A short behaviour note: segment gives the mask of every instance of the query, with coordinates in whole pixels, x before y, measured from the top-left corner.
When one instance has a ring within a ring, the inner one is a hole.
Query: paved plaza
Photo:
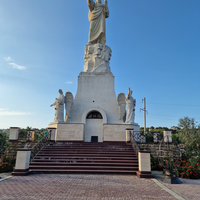
[[[114,199],[118,200],[127,199],[138,199],[136,200],[145,199],[153,199],[157,200],[160,199],[165,200],[170,199],[172,200],[177,199],[172,195],[159,186],[156,182],[150,179],[140,179],[135,176],[123,175],[88,175],[44,174],[34,174],[27,176],[23,177],[19,177],[15,176],[0,182],[0,200],[13,199],[13,200],[42,199],[50,200],[51,199],[63,199],[104,200],[109,200]],[[200,199],[200,190],[199,192],[200,185],[186,185],[188,184],[177,185],[163,184],[173,191],[181,196],[186,199]],[[192,192],[185,192],[191,190],[192,188]]]
[[[181,196],[186,200],[200,200],[200,181],[199,179],[197,183],[197,180],[189,180],[189,182],[187,182],[185,184],[183,180],[183,184],[177,185],[168,184],[164,184],[166,187],[173,191],[177,194]],[[194,184],[190,183],[193,181],[194,181]]]

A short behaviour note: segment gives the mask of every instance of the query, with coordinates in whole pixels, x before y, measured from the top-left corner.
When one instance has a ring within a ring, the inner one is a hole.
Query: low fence
[[[150,144],[157,144],[161,142],[163,138],[163,134],[162,134],[158,132],[152,133],[154,134],[149,134],[149,132],[139,131],[134,131],[133,134],[134,140],[138,143],[147,144],[145,143]]]
[[[37,132],[33,131],[29,131],[25,132],[21,131],[23,132],[19,132],[18,139],[20,141],[32,141],[36,142],[39,141],[43,136],[44,138],[44,133]]]

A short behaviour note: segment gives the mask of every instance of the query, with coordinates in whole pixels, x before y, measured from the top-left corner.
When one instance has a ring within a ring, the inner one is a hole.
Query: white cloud
[[[34,114],[30,112],[26,112],[14,111],[11,110],[11,111],[8,109],[0,109],[0,116],[24,116]]]
[[[26,67],[18,65],[14,63],[8,63],[13,66],[13,68],[17,69],[22,70],[26,69]]]
[[[8,61],[12,60],[11,57],[7,56],[9,57],[4,57],[5,60]]]
[[[8,108],[0,108],[0,111],[4,111],[9,109]]]
[[[69,81],[67,81],[66,84],[73,84],[73,82]]]

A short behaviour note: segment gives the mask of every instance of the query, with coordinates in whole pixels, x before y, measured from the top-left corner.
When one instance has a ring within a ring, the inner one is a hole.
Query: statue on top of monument
[[[63,93],[61,89],[58,90],[59,94],[58,98],[56,98],[56,101],[51,105],[52,106],[50,107],[55,106],[55,117],[54,122],[64,122],[64,104],[65,100],[64,102],[64,97]]]
[[[96,43],[104,44],[105,46],[106,38],[106,34],[105,36],[106,31],[105,22],[105,18],[108,18],[109,16],[109,10],[107,4],[107,0],[104,0],[106,5],[102,4],[102,0],[96,0],[96,4],[93,0],[87,0],[87,1],[89,8],[89,13],[88,18],[89,16],[89,21],[91,22],[90,26],[89,39],[89,44],[98,44]]]
[[[135,111],[136,101],[132,96],[132,91],[130,89],[129,87],[128,91],[129,90],[127,95],[126,97],[126,101],[125,99],[127,107],[126,118],[126,122],[124,123],[130,124],[134,124],[135,115]]]

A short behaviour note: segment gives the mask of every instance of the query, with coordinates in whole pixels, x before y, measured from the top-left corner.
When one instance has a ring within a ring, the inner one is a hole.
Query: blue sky
[[[108,0],[110,12],[110,17],[106,20],[107,44],[112,49],[111,70],[115,77],[115,87],[116,95],[122,92],[127,94],[129,86],[133,91],[133,97],[137,100],[135,121],[143,127],[143,113],[139,111],[143,106],[142,100],[145,96],[147,100],[147,126],[176,126],[179,119],[185,116],[194,117],[200,124],[200,11],[200,0],[128,0],[124,1],[116,0]],[[79,73],[83,71],[84,59],[84,47],[88,41],[89,25],[87,0],[28,0],[1,0],[0,7],[0,128],[23,127],[30,126],[36,128],[46,128],[54,119],[54,109],[49,107],[58,95],[58,89],[62,89],[64,93],[70,90],[75,97],[77,86],[77,80]]]

